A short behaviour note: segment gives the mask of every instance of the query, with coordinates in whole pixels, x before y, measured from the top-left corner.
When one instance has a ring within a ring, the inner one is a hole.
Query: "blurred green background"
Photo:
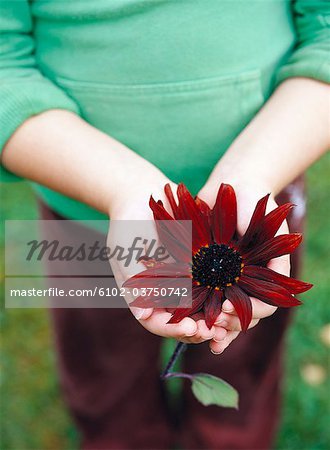
[[[297,308],[294,322],[289,332],[286,356],[286,369],[284,387],[283,416],[275,448],[283,450],[330,450],[330,433],[329,420],[330,408],[329,357],[330,335],[330,310],[327,306],[329,293],[329,268],[330,240],[329,236],[330,220],[329,195],[330,153],[310,169],[307,176],[308,190],[308,213],[305,246],[306,254],[303,278],[315,284],[314,290],[304,295],[305,306]],[[60,396],[56,372],[55,357],[52,346],[52,340],[47,310],[7,310],[1,309],[1,437],[0,446],[1,450],[22,450],[26,449],[55,450],[78,449],[78,435],[66,411]],[[1,185],[1,219],[37,219],[36,202],[30,188],[25,182]],[[1,244],[1,254],[5,253],[2,239]],[[1,257],[2,270],[4,262]]]

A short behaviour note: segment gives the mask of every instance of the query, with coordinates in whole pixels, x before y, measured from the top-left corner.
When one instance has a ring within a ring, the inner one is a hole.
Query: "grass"
[[[329,349],[320,337],[321,331],[325,325],[330,323],[330,313],[327,305],[329,293],[328,282],[330,243],[328,232],[330,221],[328,206],[327,183],[330,171],[330,155],[327,155],[308,172],[308,216],[306,240],[306,257],[304,271],[305,278],[315,284],[315,288],[304,296],[305,306],[298,309],[288,336],[284,390],[283,413],[275,449],[280,450],[326,450],[330,448],[330,433],[327,420],[329,416]],[[0,315],[1,331],[1,437],[0,446],[1,450],[73,450],[78,448],[78,436],[60,397],[48,314],[46,310],[2,310]],[[2,203],[1,214],[4,219],[37,219],[36,203],[30,188],[26,183],[15,183],[2,186]],[[309,364],[314,364],[314,377],[307,370]],[[317,373],[325,374],[328,379],[317,378]],[[3,254],[3,240],[0,247]]]

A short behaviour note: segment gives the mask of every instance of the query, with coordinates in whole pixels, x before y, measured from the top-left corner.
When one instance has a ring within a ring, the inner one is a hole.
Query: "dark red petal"
[[[134,288],[141,289],[148,288],[146,289],[161,288],[163,287],[168,288],[182,288],[184,287],[189,288],[191,285],[190,280],[186,278],[175,278],[175,280],[172,278],[136,278],[132,277],[124,283],[123,286],[128,289]]]
[[[153,308],[154,306],[153,298],[148,297],[144,296],[138,296],[137,298],[132,301],[129,305],[130,307],[149,308]]]
[[[188,297],[182,297],[182,299],[180,303],[180,307],[181,306],[187,303],[187,301],[190,302],[192,298],[192,302],[194,302],[198,300],[201,295],[207,296],[208,294],[208,289],[207,289],[203,286],[193,286],[192,288],[191,295],[191,299]]]
[[[191,277],[191,274],[189,270],[191,266],[181,263],[170,263],[168,264],[162,264],[153,268],[151,268],[136,275],[136,276],[143,277],[145,276],[150,277],[155,277],[160,278],[164,277],[169,278],[184,278]]]
[[[269,239],[273,238],[285,219],[286,219],[289,213],[294,206],[296,206],[291,203],[287,203],[278,207],[266,215],[255,228],[255,233],[249,244],[249,248],[252,249],[252,246],[256,246],[260,245]]]
[[[194,200],[195,200],[196,206],[198,207],[200,214],[205,226],[209,231],[208,234],[210,240],[211,238],[211,223],[210,225],[211,210],[207,203],[203,201],[203,200],[196,196]]]
[[[216,201],[211,214],[212,222],[212,228],[214,240],[219,244],[223,243],[226,244],[231,240],[236,230],[237,220],[237,204],[235,192],[232,186],[227,184],[222,183],[218,192]]]
[[[211,211],[211,210],[208,204],[197,196],[195,198],[195,202],[200,211],[203,215],[207,217],[210,215]]]
[[[252,304],[250,299],[248,295],[240,288],[236,285],[225,288],[225,295],[230,301],[232,303],[239,318],[242,330],[246,331],[248,328],[252,319]]]
[[[172,216],[165,210],[161,201],[156,202],[151,196],[149,204],[153,212],[155,222],[171,221],[167,228],[172,235],[178,238],[179,241],[185,245],[190,248],[190,238],[189,234],[186,229],[180,221],[174,220]]]
[[[211,329],[215,322],[221,311],[223,300],[223,295],[222,291],[218,290],[213,290],[206,302],[204,304],[204,310],[205,322],[208,328]]]
[[[167,183],[164,188],[165,194],[168,200],[170,205],[175,219],[179,220],[183,218],[180,216],[180,212],[177,204],[174,198],[174,196],[171,187],[169,183]]]
[[[149,203],[151,209],[152,209],[158,233],[161,241],[165,246],[169,252],[176,260],[189,261],[191,258],[191,240],[186,228],[179,222],[173,219],[173,218],[164,208],[161,201],[156,202],[151,196]],[[169,221],[168,226],[165,221]]]
[[[146,283],[141,286],[132,286],[141,289],[141,295],[134,299],[129,305],[144,308],[173,308],[176,310],[179,306],[180,308],[189,307],[190,309],[194,295],[190,293],[193,291],[192,287],[188,285],[186,280],[176,279],[174,284],[172,278],[161,278],[157,279],[138,280]],[[188,295],[184,297],[177,295],[172,291],[175,288],[181,289],[186,288],[188,291]],[[166,295],[161,294],[162,289],[166,290]],[[143,288],[147,289],[143,293]]]
[[[194,320],[196,321],[201,320],[205,320],[204,311],[202,310],[197,311],[199,312],[194,313],[189,316],[190,317]]]
[[[238,282],[239,287],[244,290],[247,294],[260,300],[268,304],[279,307],[288,307],[297,306],[301,304],[299,300],[292,296],[288,290],[276,284],[261,280],[251,278],[243,274]]]
[[[177,308],[173,315],[167,323],[176,323],[180,322],[183,318],[187,317],[199,311],[202,307],[209,294],[209,289],[202,287],[196,287],[198,288],[193,288],[192,303],[191,307],[185,308]]]
[[[243,249],[249,247],[253,242],[259,226],[261,221],[264,219],[268,200],[270,194],[267,195],[260,199],[257,204],[250,220],[248,227],[239,244],[239,247]]]
[[[267,262],[272,259],[283,255],[292,253],[302,241],[302,235],[299,233],[292,233],[290,234],[280,235],[268,240],[264,243],[257,247],[252,249],[248,252],[243,255],[243,259],[244,263],[249,265],[254,264],[259,264]]]
[[[178,323],[183,319],[186,317],[189,317],[193,310],[191,309],[193,308],[177,308],[172,316],[167,323],[169,324],[174,323]]]
[[[140,296],[133,300],[129,305],[130,307],[149,308],[165,308],[169,306],[173,307],[173,298],[169,297],[164,297],[149,295],[151,296]]]
[[[187,233],[178,222],[171,222],[170,227],[167,227],[165,221],[155,221],[157,232],[160,240],[164,245],[166,249],[172,257],[178,261],[190,262],[192,258],[191,242],[187,241]],[[175,236],[175,231],[177,232]]]
[[[163,264],[157,267],[153,267],[139,273],[138,273],[127,280],[123,283],[123,287],[130,288],[136,287],[139,288],[145,287],[148,283],[150,286],[150,279],[158,280],[164,278],[170,279],[177,278],[191,278],[191,274],[189,270],[190,266],[180,263],[171,263],[169,264]]]
[[[283,287],[293,294],[299,294],[311,289],[313,285],[278,273],[270,269],[265,267],[253,266],[247,265],[249,266],[245,266],[243,270],[244,274],[250,277],[255,278],[274,283]]]
[[[177,195],[178,195],[180,215],[185,220],[192,220],[192,250],[197,251],[200,247],[205,246],[209,244],[211,240],[210,229],[208,225],[205,220],[205,217],[201,213],[192,196],[186,187],[181,183],[178,187]]]
[[[162,266],[166,263],[159,261],[158,261],[154,258],[150,257],[146,255],[144,255],[138,258],[138,262],[140,262],[147,268],[157,268]]]
[[[266,215],[265,217],[259,233],[259,241],[264,241],[271,238],[275,236],[276,232],[277,232],[284,221],[287,217],[289,213],[295,205],[291,203],[286,203],[278,207]]]
[[[157,220],[174,220],[172,216],[166,211],[162,203],[163,202],[156,202],[152,196],[151,196],[149,201],[149,205],[152,211],[153,211],[154,219]]]
[[[156,221],[156,227],[162,230],[166,231],[166,233],[171,235],[173,239],[177,241],[177,243],[185,248],[191,252],[192,252],[191,243],[191,227],[188,228],[186,222],[176,221],[177,220],[169,222],[167,221]],[[167,242],[163,242],[164,244]]]

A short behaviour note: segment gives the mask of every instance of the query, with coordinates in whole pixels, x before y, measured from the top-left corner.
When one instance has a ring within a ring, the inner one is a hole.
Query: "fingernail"
[[[190,331],[186,331],[185,336],[186,337],[191,337],[195,335],[197,331],[197,325],[194,329],[190,329]]]
[[[216,352],[211,349],[211,353],[215,355],[218,355],[222,353],[222,350],[218,352]]]
[[[142,317],[145,311],[145,309],[143,308],[138,308],[132,307],[131,310],[132,313],[137,320],[140,320]]]
[[[185,337],[191,337],[195,335],[197,330],[193,331],[195,332],[191,332],[185,333]]]
[[[227,332],[223,337],[219,338],[213,338],[213,342],[214,341],[218,343],[224,340],[226,336]]]
[[[221,324],[221,327],[226,328],[224,327],[228,326],[228,322],[224,319],[222,319],[218,322],[215,322],[215,326],[216,325],[220,326]]]
[[[223,305],[222,307],[222,311],[227,312],[233,312],[234,310],[234,309],[231,303],[227,300],[226,300]]]

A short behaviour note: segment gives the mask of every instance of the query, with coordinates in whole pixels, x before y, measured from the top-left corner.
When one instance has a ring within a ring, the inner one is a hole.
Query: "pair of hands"
[[[201,343],[208,340],[211,353],[218,354],[222,353],[239,334],[241,330],[239,319],[230,301],[226,300],[223,305],[223,309],[214,325],[210,331],[203,320],[196,321],[187,317],[177,324],[166,324],[172,315],[164,309],[151,309],[131,308],[132,313],[144,328],[154,334],[164,337],[171,337],[186,343]],[[170,212],[163,190],[165,184],[170,182],[174,193],[176,189],[176,185],[170,181],[156,169],[153,174],[153,168],[147,165],[144,180],[138,182],[132,177],[113,203],[110,209],[110,215],[112,222],[119,221],[145,220],[152,221],[153,217],[148,204],[151,193],[156,200],[161,199]],[[233,185],[237,194],[238,212],[238,229],[241,234],[245,232],[257,201],[269,191],[266,187],[258,184],[244,186],[233,181]],[[141,263],[137,263],[134,268],[126,269],[115,261],[111,262],[113,272],[118,285],[121,286],[123,282],[134,274],[146,269]],[[251,297],[253,308],[253,319],[249,328],[254,327],[260,320],[274,313],[276,308]],[[197,195],[211,206],[214,204],[218,187],[211,178]],[[270,261],[269,267],[282,274],[289,275],[290,267],[288,255]],[[269,197],[268,211],[275,209],[277,205],[273,197]],[[279,234],[288,233],[288,228],[286,221],[279,230]],[[113,242],[116,238],[115,232],[110,225],[109,240]],[[128,303],[133,298],[127,298]]]

